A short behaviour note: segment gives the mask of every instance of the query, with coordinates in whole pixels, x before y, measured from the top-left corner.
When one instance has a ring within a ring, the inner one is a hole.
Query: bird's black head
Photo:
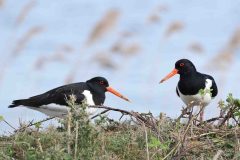
[[[190,73],[196,72],[196,69],[194,65],[190,60],[186,59],[180,59],[182,60],[178,60],[175,64],[175,69],[176,69],[178,70],[178,74],[186,75]]]
[[[182,76],[187,76],[192,74],[196,72],[196,69],[194,65],[190,60],[186,59],[180,59],[182,60],[178,60],[175,64],[175,68],[164,78],[159,82],[161,83],[172,77],[177,74],[180,74]]]
[[[117,91],[111,87],[109,87],[109,83],[108,83],[107,79],[106,79],[103,77],[95,77],[85,82],[87,83],[87,84],[91,89],[94,93],[100,94],[104,94],[106,92],[110,92],[115,95],[127,101],[130,101],[127,98],[122,95]]]
[[[105,92],[108,90],[105,88],[109,87],[109,84],[107,80],[103,77],[95,77],[85,82],[95,91],[98,92]]]

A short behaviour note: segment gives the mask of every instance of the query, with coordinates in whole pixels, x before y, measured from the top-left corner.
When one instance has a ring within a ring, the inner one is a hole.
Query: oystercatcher
[[[31,97],[27,99],[23,99],[15,100],[12,103],[9,107],[9,108],[13,108],[19,106],[25,106],[25,107],[39,111],[49,116],[53,116],[62,117],[67,114],[69,109],[68,104],[65,99],[69,99],[71,95],[75,95],[77,105],[82,103],[85,98],[86,100],[87,105],[101,105],[104,103],[105,99],[105,92],[110,92],[119,97],[127,101],[129,101],[128,99],[112,88],[110,87],[108,82],[105,78],[101,77],[95,77],[91,79],[84,82],[74,83],[62,86],[59,87],[46,92],[42,94]],[[93,108],[92,110],[88,111],[90,112],[94,112]]]
[[[177,74],[181,75],[180,76],[180,79],[176,88],[176,92],[177,94],[182,100],[186,105],[199,105],[203,107],[207,106],[211,101],[217,95],[218,91],[218,89],[214,79],[211,75],[203,74],[197,71],[194,65],[190,60],[186,59],[180,59],[182,60],[178,60],[175,64],[175,68],[164,78],[159,82],[161,83],[167,80]],[[200,114],[200,119],[202,122],[203,118],[203,108],[201,113]]]

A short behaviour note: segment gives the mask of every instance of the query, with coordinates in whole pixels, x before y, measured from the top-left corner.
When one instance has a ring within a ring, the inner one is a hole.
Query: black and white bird
[[[177,94],[187,106],[191,104],[194,105],[200,105],[204,107],[208,105],[211,101],[213,98],[217,96],[218,90],[217,86],[213,77],[209,75],[205,74],[203,74],[197,71],[194,65],[190,60],[186,59],[180,59],[182,60],[178,60],[175,64],[175,68],[164,78],[159,82],[161,83],[167,80],[177,74],[181,75],[180,76],[180,79],[176,88],[176,92]],[[200,115],[200,120],[204,119],[203,118],[203,110]]]
[[[129,99],[128,99],[112,88],[110,87],[108,82],[105,78],[101,77],[95,77],[85,82],[74,83],[62,86],[59,87],[46,92],[42,94],[31,97],[27,99],[23,99],[15,100],[12,103],[8,108],[12,108],[20,106],[25,106],[25,107],[39,111],[49,116],[50,116],[62,117],[68,113],[69,109],[68,104],[65,99],[69,99],[71,95],[75,95],[77,105],[82,103],[85,98],[86,100],[87,105],[101,105],[104,103],[105,99],[105,92],[110,92],[119,97],[127,101],[129,101]],[[95,112],[97,110],[92,108],[88,108],[88,111],[90,114]]]

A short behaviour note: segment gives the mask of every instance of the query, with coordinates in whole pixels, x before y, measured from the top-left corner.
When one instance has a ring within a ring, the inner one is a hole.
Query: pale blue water
[[[6,0],[5,4],[0,10],[0,51],[1,57],[0,62],[0,66],[4,73],[0,85],[0,94],[1,106],[0,115],[4,116],[6,120],[17,127],[19,118],[23,121],[38,120],[47,117],[41,113],[23,108],[8,109],[7,106],[15,99],[24,98],[41,93],[58,86],[64,84],[64,80],[75,65],[73,64],[79,63],[74,81],[84,81],[94,76],[100,75],[106,77],[112,86],[131,99],[132,103],[128,103],[114,96],[107,93],[107,98],[105,105],[143,112],[150,111],[157,115],[161,112],[165,112],[168,116],[175,117],[179,114],[183,102],[176,96],[175,89],[178,80],[177,76],[163,84],[158,84],[159,80],[173,69],[175,61],[181,58],[187,58],[192,60],[195,64],[199,71],[213,75],[219,86],[220,95],[208,107],[206,113],[206,117],[215,116],[218,112],[216,106],[217,102],[231,92],[236,96],[240,97],[239,86],[240,77],[238,73],[239,67],[239,49],[234,60],[227,73],[224,73],[206,68],[206,63],[217,53],[222,50],[237,27],[240,27],[240,0],[233,1],[217,0],[209,1],[205,0],[199,1],[181,0],[183,1],[172,1],[166,0],[160,1],[141,1],[137,0],[129,1],[95,0],[81,1],[77,0],[67,1],[53,1],[45,0],[37,1],[21,25],[16,26],[16,19],[23,6],[25,6],[29,1],[23,1]],[[91,58],[100,52],[107,52],[112,45],[121,37],[121,33],[126,31],[134,33],[127,41],[130,45],[132,42],[139,44],[141,49],[137,55],[124,57],[122,56],[113,56],[113,60],[118,65],[118,70],[105,69],[96,64]],[[115,9],[120,12],[120,16],[116,26],[110,32],[88,48],[83,47],[95,25],[109,9]],[[69,45],[74,48],[73,52],[69,54],[64,62],[53,62],[49,63],[40,70],[35,70],[34,65],[39,57],[52,55],[58,47],[65,44]],[[20,56],[12,59],[10,55],[12,50],[19,38],[23,36],[26,31],[34,26],[43,26],[43,31],[32,38],[26,45],[24,50],[20,52]],[[164,39],[164,33],[169,25],[174,21],[181,21],[184,25],[184,29],[168,38]],[[166,6],[167,10],[160,13],[160,21],[156,23],[149,23],[147,19],[160,4]],[[200,54],[190,52],[187,47],[195,41],[200,43],[204,49],[204,53]],[[1,122],[0,132],[1,134],[11,129]],[[117,114],[112,114],[113,117],[117,117]]]

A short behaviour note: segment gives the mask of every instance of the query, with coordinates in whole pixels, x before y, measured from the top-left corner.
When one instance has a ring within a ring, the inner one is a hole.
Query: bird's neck
[[[192,79],[198,75],[198,72],[194,71],[188,71],[190,72],[185,72],[181,74],[180,75],[180,80],[184,80],[185,81],[191,79]]]
[[[180,75],[180,79],[178,83],[178,88],[182,94],[187,95],[194,95],[198,93],[200,89],[206,88],[205,87],[205,82],[201,77],[201,75],[197,72],[193,72],[195,73],[189,74]]]
[[[100,105],[104,103],[105,99],[105,92],[103,91],[99,88],[94,87],[90,84],[88,84],[89,91],[91,92],[93,99],[93,100],[95,104],[96,105]]]

